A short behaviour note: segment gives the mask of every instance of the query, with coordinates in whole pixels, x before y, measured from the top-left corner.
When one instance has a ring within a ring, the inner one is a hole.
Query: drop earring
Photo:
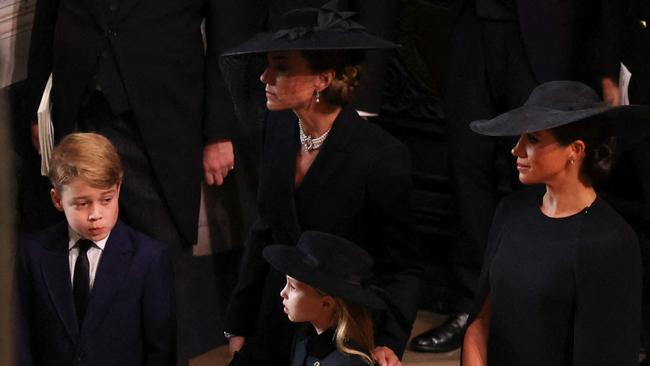
[[[320,102],[320,91],[316,91],[315,96],[315,102],[318,103]]]

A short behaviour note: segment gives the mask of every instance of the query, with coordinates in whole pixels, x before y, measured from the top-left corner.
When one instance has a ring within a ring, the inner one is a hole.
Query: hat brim
[[[279,51],[304,50],[359,50],[390,49],[399,47],[399,45],[381,38],[371,35],[364,31],[350,31],[344,32],[332,30],[333,31],[324,31],[314,32],[295,39],[288,37],[276,37],[276,32],[266,32],[260,33],[236,47],[222,53],[221,56],[232,56]]]
[[[489,136],[515,136],[554,128],[598,116],[605,117],[611,124],[613,134],[622,141],[625,147],[639,142],[650,135],[650,107],[639,105],[630,105],[613,107],[604,103],[593,108],[571,111],[567,111],[531,106],[523,106],[502,114],[490,120],[478,120],[470,123],[470,128],[477,133]]]
[[[337,281],[334,273],[334,276],[319,272],[303,260],[304,256],[297,247],[281,245],[271,245],[263,249],[263,255],[266,259],[275,269],[324,292],[329,295],[339,297],[348,301],[370,307],[370,308],[379,310],[386,309],[386,305],[377,294],[369,288],[365,288],[358,284],[354,284],[344,281]]]

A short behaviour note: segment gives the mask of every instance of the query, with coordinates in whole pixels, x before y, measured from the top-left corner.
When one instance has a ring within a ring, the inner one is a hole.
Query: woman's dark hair
[[[577,140],[582,140],[585,144],[585,157],[581,168],[580,175],[584,179],[590,184],[603,180],[608,176],[612,168],[616,158],[616,139],[612,136],[607,117],[597,116],[551,129],[550,131],[562,146],[567,146]]]
[[[363,52],[356,50],[303,50],[302,53],[313,72],[322,72],[330,69],[335,71],[335,75],[334,79],[329,87],[322,91],[321,96],[327,103],[334,105],[344,105],[348,103],[352,100],[360,85],[360,75],[362,71],[361,63],[363,62]]]

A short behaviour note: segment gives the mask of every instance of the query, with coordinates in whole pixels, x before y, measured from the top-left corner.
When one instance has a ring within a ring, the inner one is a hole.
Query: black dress
[[[494,218],[478,291],[479,295],[472,320],[489,294],[492,301],[492,308],[488,342],[488,365],[511,366],[610,365],[614,366],[638,365],[641,292],[641,264],[637,237],[627,223],[600,197],[589,207],[574,215],[563,218],[549,218],[540,211],[543,190],[528,189],[509,196],[501,202]]]
[[[258,198],[260,216],[247,241],[237,284],[228,307],[224,329],[233,334],[247,336],[246,343],[232,363],[237,365],[250,364],[288,365],[295,325],[289,321],[284,313],[279,294],[285,283],[285,276],[269,266],[262,256],[263,247],[272,244],[295,245],[304,230],[316,230],[338,235],[354,242],[366,250],[373,257],[376,282],[392,300],[389,311],[375,318],[375,344],[391,348],[399,357],[404,350],[416,312],[419,268],[410,202],[412,189],[409,156],[405,147],[379,127],[360,118],[352,108],[344,107],[336,119],[328,137],[299,186],[295,187],[295,167],[299,144],[297,117],[292,111],[269,112],[266,122]]]

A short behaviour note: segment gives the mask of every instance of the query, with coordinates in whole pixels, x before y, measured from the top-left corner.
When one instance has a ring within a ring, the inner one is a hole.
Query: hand
[[[31,125],[31,140],[32,144],[38,153],[40,154],[39,132],[38,124],[35,120]]]
[[[390,348],[383,346],[377,346],[372,352],[373,357],[379,366],[402,366],[401,362],[395,353]]]
[[[245,337],[243,336],[233,336],[228,339],[229,344],[229,350],[231,357],[242,348],[245,342]]]
[[[605,77],[601,81],[603,100],[607,103],[613,106],[617,106],[621,105],[621,99],[619,86],[615,80],[609,77]]]
[[[205,181],[209,185],[215,184],[216,186],[222,185],[225,178],[228,174],[230,170],[234,169],[234,155],[232,142],[229,140],[223,140],[221,139],[205,145],[203,151],[203,165]]]

